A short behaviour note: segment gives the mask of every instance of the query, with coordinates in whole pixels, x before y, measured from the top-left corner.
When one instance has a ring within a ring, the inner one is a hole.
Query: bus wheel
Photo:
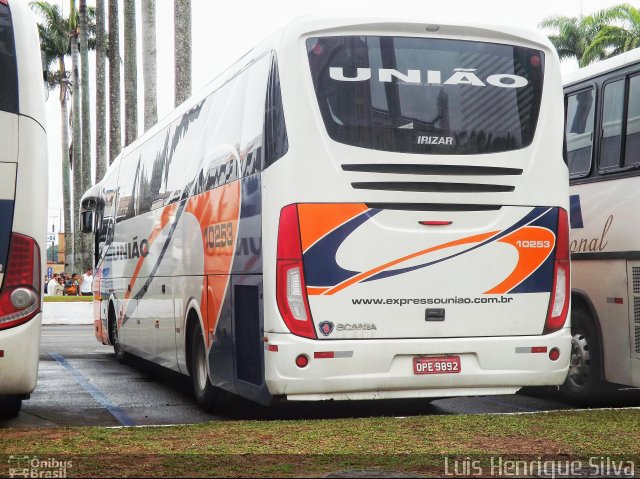
[[[212,385],[208,375],[206,348],[200,327],[195,327],[192,335],[190,368],[194,391],[195,399],[205,412],[214,412],[219,401],[219,391]]]
[[[572,403],[580,406],[595,405],[601,401],[604,385],[601,375],[600,347],[595,327],[589,314],[581,309],[576,309],[572,314],[572,331],[571,354],[568,376],[561,388],[564,397]]]
[[[117,325],[117,320],[115,317],[111,317],[109,322],[110,324],[110,337],[114,350],[115,358],[119,363],[124,364],[127,362],[127,354],[124,350],[119,340],[119,331]]]
[[[9,396],[9,397],[0,398],[0,419],[12,419],[18,416],[22,406],[22,399],[18,397]]]

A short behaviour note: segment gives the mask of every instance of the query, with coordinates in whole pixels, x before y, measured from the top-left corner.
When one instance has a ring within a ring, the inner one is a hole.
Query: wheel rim
[[[567,380],[569,382],[577,389],[584,389],[588,383],[591,375],[591,365],[589,349],[589,345],[585,335],[580,332],[575,332],[572,338],[571,345],[572,345],[569,369]]]
[[[196,383],[200,391],[205,390],[207,381],[207,376],[206,357],[205,353],[204,348],[201,342],[201,338],[197,338],[199,339],[197,348],[196,361],[196,365],[195,369],[196,373]]]

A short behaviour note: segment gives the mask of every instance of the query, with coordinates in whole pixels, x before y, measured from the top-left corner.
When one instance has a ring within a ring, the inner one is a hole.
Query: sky
[[[536,30],[539,22],[546,17],[557,15],[573,16],[586,15],[624,2],[624,0],[539,0],[535,1],[507,0],[449,0],[438,2],[431,0],[400,0],[383,2],[379,0],[324,0],[317,2],[305,2],[297,0],[241,1],[223,2],[216,0],[192,0],[192,81],[194,93],[274,30],[305,14],[370,15],[429,19],[435,17],[476,23],[515,26]],[[173,108],[174,89],[173,62],[173,0],[156,0],[157,23],[158,101],[158,119],[164,118]],[[60,105],[57,91],[51,91],[47,103],[47,122],[49,149],[49,210],[48,231],[60,231],[62,208],[60,121]],[[138,53],[139,86],[138,95],[139,134],[142,132],[143,105],[142,100],[142,59]],[[91,55],[91,94],[95,97],[95,63]],[[69,0],[48,0],[61,6],[66,16],[69,10]],[[577,63],[570,61],[563,64],[564,74],[577,69]],[[95,132],[92,136],[92,155],[95,159]],[[139,46],[141,41],[141,27],[138,22],[137,33]],[[95,117],[92,115],[91,124],[95,129]],[[95,0],[88,0],[88,5],[95,5]],[[71,62],[69,58],[66,66],[70,70]],[[636,7],[640,0],[631,0]]]

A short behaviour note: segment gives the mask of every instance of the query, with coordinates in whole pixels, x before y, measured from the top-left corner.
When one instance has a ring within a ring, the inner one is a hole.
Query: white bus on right
[[[581,69],[567,76],[564,83],[566,122],[566,156],[570,172],[570,229],[572,272],[572,350],[569,374],[562,388],[566,397],[575,403],[585,405],[601,403],[613,384],[640,388],[640,48]]]

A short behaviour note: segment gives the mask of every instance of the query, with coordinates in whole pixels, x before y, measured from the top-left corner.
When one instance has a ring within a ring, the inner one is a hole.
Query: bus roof
[[[579,82],[586,79],[595,77],[623,67],[628,64],[640,62],[640,48],[637,48],[624,53],[605,60],[599,61],[576,71],[565,75],[563,83],[565,87]]]

